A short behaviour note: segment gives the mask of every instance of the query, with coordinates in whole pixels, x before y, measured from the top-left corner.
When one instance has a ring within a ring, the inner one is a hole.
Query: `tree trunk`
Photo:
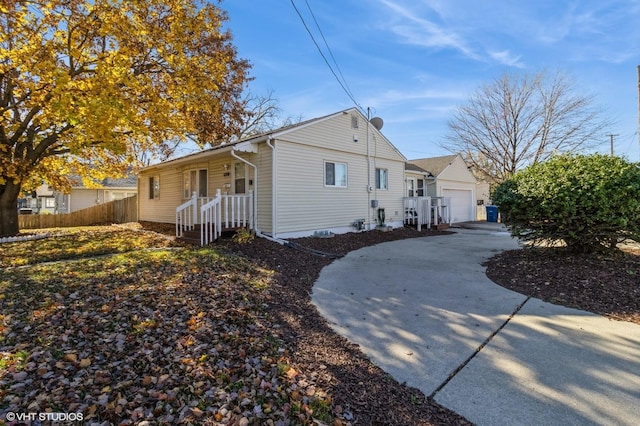
[[[18,213],[18,198],[20,191],[20,185],[10,181],[0,188],[0,237],[16,236],[19,232]]]

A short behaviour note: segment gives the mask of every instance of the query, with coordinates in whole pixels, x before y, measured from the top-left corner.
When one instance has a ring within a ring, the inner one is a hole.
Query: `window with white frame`
[[[325,173],[325,186],[330,187],[347,187],[347,164],[345,163],[333,162],[325,161],[324,165]]]
[[[207,197],[208,191],[207,185],[208,179],[208,174],[206,169],[196,169],[183,172],[183,198],[186,199],[190,198],[195,191],[199,197]]]
[[[159,198],[160,194],[160,189],[159,176],[157,175],[149,178],[149,198],[151,199],[155,199]]]
[[[246,164],[242,162],[235,162],[234,165],[234,194],[242,194],[246,193],[247,189],[247,175]]]
[[[377,189],[384,189],[384,190],[388,189],[388,169],[376,168],[375,175],[376,190]]]

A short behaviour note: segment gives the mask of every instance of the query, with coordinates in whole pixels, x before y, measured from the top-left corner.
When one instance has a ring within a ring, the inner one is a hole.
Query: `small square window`
[[[386,169],[376,168],[375,176],[376,182],[376,189],[384,189],[384,190],[388,189],[388,170]]]
[[[330,187],[347,187],[347,163],[325,162],[325,186]]]

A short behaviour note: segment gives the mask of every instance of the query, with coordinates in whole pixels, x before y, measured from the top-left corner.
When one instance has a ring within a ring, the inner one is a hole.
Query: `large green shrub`
[[[624,240],[640,241],[640,164],[629,162],[622,158],[603,155],[558,155],[543,163],[535,164],[517,173],[494,190],[492,199],[501,212],[502,221],[510,228],[513,235],[535,243],[564,241],[569,249],[574,251],[591,252],[607,247],[612,248]]]

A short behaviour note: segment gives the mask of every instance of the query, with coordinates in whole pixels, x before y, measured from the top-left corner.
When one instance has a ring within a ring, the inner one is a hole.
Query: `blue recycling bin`
[[[488,205],[487,207],[486,205],[486,210],[487,222],[498,222],[498,206]]]

